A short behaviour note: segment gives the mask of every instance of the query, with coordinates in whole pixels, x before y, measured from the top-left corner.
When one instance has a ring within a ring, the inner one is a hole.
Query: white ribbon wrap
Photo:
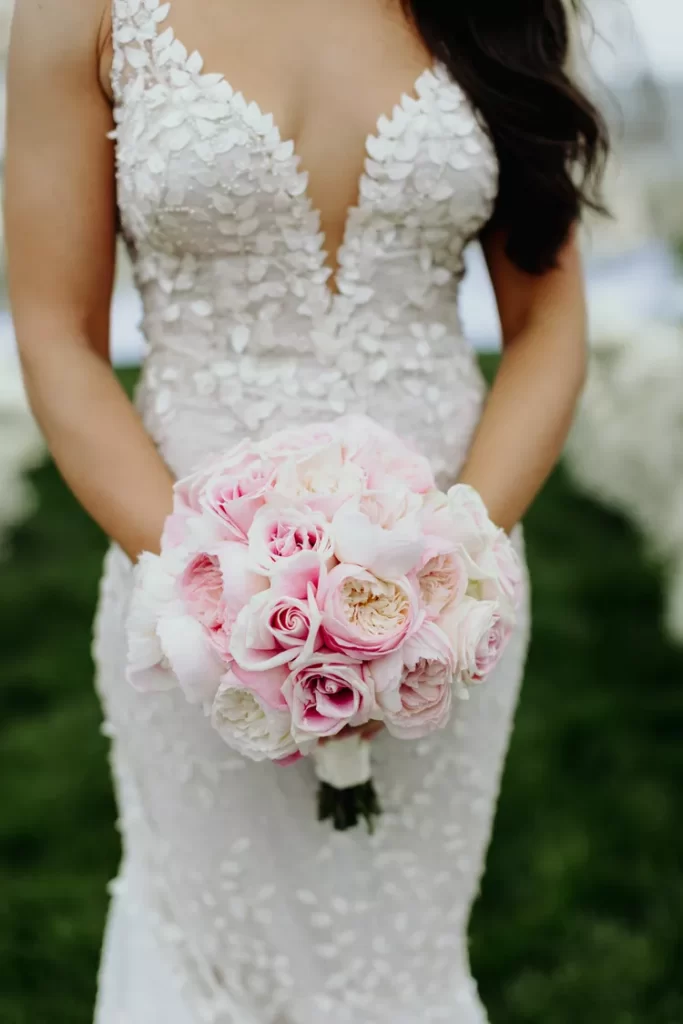
[[[338,789],[345,789],[362,785],[370,781],[372,776],[371,759],[371,743],[357,735],[352,735],[342,739],[329,741],[316,747],[313,756],[317,776],[320,781]]]

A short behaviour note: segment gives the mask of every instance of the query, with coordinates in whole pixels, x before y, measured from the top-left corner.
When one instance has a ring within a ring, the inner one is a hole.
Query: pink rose
[[[281,508],[274,506],[266,506],[256,513],[248,534],[249,553],[253,567],[256,571],[269,575],[282,568],[295,557],[303,553],[314,552],[322,562],[329,560],[333,554],[330,526],[324,514],[307,509]]]
[[[424,556],[422,565],[416,575],[423,604],[429,619],[434,620],[440,616],[446,607],[464,597],[468,587],[469,579],[466,564],[458,549],[452,544],[435,537],[427,538],[428,546]]]
[[[218,521],[225,527],[228,534],[238,540],[245,540],[257,512],[265,504],[265,500],[274,480],[275,468],[273,463],[255,458],[224,474],[219,474],[208,481],[202,496],[202,503],[206,511],[213,514]]]
[[[415,587],[406,576],[391,580],[380,579],[359,566],[342,564],[335,567],[321,584],[317,599],[322,611],[322,629],[326,644],[330,649],[345,653],[354,660],[379,658],[397,649],[412,631],[420,625],[423,613],[419,611],[419,596]]]
[[[208,466],[177,483],[175,488],[176,506],[174,515],[185,519],[184,529],[192,531],[199,542],[234,540],[245,542],[256,512],[263,506],[274,479],[275,465],[272,461],[262,458],[249,449],[240,447],[225,456],[217,457]],[[177,533],[179,526],[173,525],[173,533]],[[188,512],[196,514],[188,517]]]
[[[310,658],[323,643],[319,635],[321,615],[316,602],[314,586],[310,585],[304,599],[290,594],[282,594],[269,590],[257,595],[239,614],[232,632],[230,651],[239,667],[253,672],[257,672]]]
[[[512,621],[502,615],[499,603],[495,601],[477,600],[468,596],[458,604],[451,606],[438,623],[451,642],[455,651],[458,674],[465,683],[481,682],[491,673],[500,660],[513,631]]]
[[[402,649],[383,659],[364,665],[364,674],[371,679],[375,688],[377,703],[382,708],[387,729],[392,735],[402,739],[418,739],[444,727],[450,718],[456,661],[451,644],[441,629],[433,623],[427,622],[406,643]]]
[[[178,580],[178,591],[186,613],[204,628],[213,646],[225,661],[229,662],[231,658],[229,651],[232,630],[238,613],[245,603],[267,587],[267,582],[247,568],[247,552],[243,545],[236,543],[225,543],[216,547],[212,553],[200,552],[191,559]]]
[[[292,714],[292,736],[298,741],[313,737],[330,737],[340,732],[347,726],[357,726],[369,722],[374,706],[374,696],[370,685],[363,675],[360,665],[339,654],[320,652],[291,672],[283,687],[283,693]]]
[[[216,621],[218,607],[221,601],[223,592],[223,578],[218,557],[203,551],[192,558],[179,579],[178,583],[180,594],[188,613],[206,628],[211,629]]]

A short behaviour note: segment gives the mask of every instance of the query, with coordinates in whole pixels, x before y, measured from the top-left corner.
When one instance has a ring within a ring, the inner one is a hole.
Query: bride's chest
[[[233,87],[222,74],[208,72],[200,54],[189,51],[172,27],[165,27],[170,7],[155,0],[115,0],[113,83],[116,97],[118,186],[123,226],[133,244],[175,255],[189,252],[201,257],[240,254],[254,261],[252,276],[263,274],[264,261],[280,256],[307,274],[317,274],[324,280],[337,273],[336,290],[344,291],[345,260],[353,253],[428,249],[438,257],[451,251],[459,255],[463,242],[475,235],[490,215],[497,188],[497,164],[491,139],[460,88],[439,64],[419,74],[412,89],[382,115],[362,143],[362,161],[352,181],[342,180],[338,191],[347,197],[338,211],[321,209],[319,177],[305,168],[296,144],[284,136],[271,113]],[[358,259],[353,273],[363,273]]]

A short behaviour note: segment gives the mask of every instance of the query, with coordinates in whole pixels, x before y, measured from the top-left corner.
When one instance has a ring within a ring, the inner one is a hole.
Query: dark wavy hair
[[[600,113],[569,75],[567,67],[571,37],[568,12],[563,0],[400,0],[432,54],[445,65],[479,111],[492,135],[500,165],[500,188],[496,206],[488,230],[498,226],[506,231],[508,257],[520,268],[535,275],[552,268],[574,224],[586,208],[605,213],[600,192],[602,174],[609,147],[608,132]],[[568,0],[572,13],[580,14],[581,0]]]

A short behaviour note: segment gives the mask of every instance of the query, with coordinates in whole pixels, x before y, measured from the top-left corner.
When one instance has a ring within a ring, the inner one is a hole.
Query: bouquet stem
[[[353,735],[342,739],[329,741],[317,747],[313,756],[320,785],[318,793],[318,817],[320,821],[331,820],[336,831],[344,831],[354,827],[364,820],[371,835],[374,831],[376,820],[383,813],[372,778],[370,752],[370,742],[357,735]]]

